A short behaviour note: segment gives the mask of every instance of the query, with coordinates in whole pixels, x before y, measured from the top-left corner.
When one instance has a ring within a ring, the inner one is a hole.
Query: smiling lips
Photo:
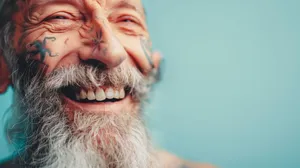
[[[100,101],[98,102],[113,100],[120,100],[124,98],[125,98],[125,92],[124,88],[115,88],[109,87],[105,89],[99,87],[96,89],[88,89],[88,91],[87,91],[84,89],[80,89],[80,92],[76,93],[76,100],[78,101],[82,101],[86,100],[91,101]]]
[[[121,112],[128,108],[128,105],[132,104],[130,94],[130,88],[125,87],[127,88],[121,87],[118,88],[102,86],[101,87],[95,88],[90,88],[88,89],[84,88],[80,88],[68,87],[62,90],[67,109],[72,110],[77,110],[77,109],[89,112],[97,113],[102,112],[109,112],[116,113]]]

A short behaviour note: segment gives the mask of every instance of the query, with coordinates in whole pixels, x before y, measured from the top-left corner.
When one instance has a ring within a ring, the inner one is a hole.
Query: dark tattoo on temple
[[[142,36],[141,38],[140,36],[140,43],[144,53],[148,61],[152,68],[154,68],[154,64],[152,60],[151,53],[152,55],[152,47],[150,39],[146,39],[146,38]]]
[[[40,40],[34,41],[34,42],[30,44],[30,47],[34,46],[37,49],[33,51],[29,51],[28,53],[30,56],[30,57],[34,56],[38,54],[40,54],[40,61],[43,62],[45,58],[47,53],[49,53],[47,54],[51,57],[59,56],[57,54],[53,55],[50,50],[45,47],[47,39],[48,40],[54,41],[57,39],[54,37],[45,37],[43,41],[41,42]]]

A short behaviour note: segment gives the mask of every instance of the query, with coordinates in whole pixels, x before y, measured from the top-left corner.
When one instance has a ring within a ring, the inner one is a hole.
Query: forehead
[[[144,9],[141,0],[22,0],[20,1],[25,1],[26,5],[30,8],[41,6],[48,3],[67,3],[80,7],[84,7],[84,1],[96,1],[101,5],[106,8],[121,8],[119,7],[131,8],[140,12],[144,14]]]

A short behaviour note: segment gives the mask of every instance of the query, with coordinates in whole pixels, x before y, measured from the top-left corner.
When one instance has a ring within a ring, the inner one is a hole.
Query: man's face
[[[34,60],[39,62],[39,70],[43,69],[46,75],[62,67],[68,67],[81,64],[88,64],[106,70],[115,69],[119,67],[129,67],[138,69],[141,74],[145,76],[155,67],[151,55],[151,44],[145,20],[144,10],[140,0],[45,0],[30,0],[28,1],[19,1],[18,5],[20,10],[15,14],[14,19],[16,23],[16,31],[14,37],[14,45],[19,57],[24,57],[23,60]],[[112,86],[108,83],[104,82],[92,81],[95,85],[91,86],[69,87],[62,91],[62,100],[69,109],[79,109],[96,113],[101,112],[108,112],[117,113],[123,111],[133,111],[136,107],[136,103],[129,94],[131,88],[121,84]]]
[[[24,130],[27,149],[24,151],[33,167],[109,167],[117,168],[154,167],[155,160],[152,156],[152,149],[143,122],[140,117],[140,106],[149,91],[151,84],[155,82],[159,59],[159,55],[151,53],[151,44],[145,21],[145,15],[141,2],[137,0],[19,0],[17,12],[12,16],[15,27],[13,34],[13,47],[6,50],[6,58],[16,58],[11,60],[12,74],[12,80],[16,93],[17,114],[21,120],[19,124],[20,130]]]

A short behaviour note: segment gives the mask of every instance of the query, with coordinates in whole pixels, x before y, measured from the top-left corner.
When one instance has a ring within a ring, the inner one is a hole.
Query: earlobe
[[[153,52],[152,55],[153,67],[155,71],[153,71],[155,75],[156,82],[161,81],[163,73],[164,67],[164,60],[161,53],[157,51],[155,52]]]
[[[156,51],[155,50],[152,54],[152,59],[154,66],[155,69],[159,69],[162,59],[162,54],[160,52]]]
[[[11,84],[10,77],[9,69],[8,68],[5,60],[1,53],[0,54],[0,94],[4,93],[7,89],[10,84]]]

